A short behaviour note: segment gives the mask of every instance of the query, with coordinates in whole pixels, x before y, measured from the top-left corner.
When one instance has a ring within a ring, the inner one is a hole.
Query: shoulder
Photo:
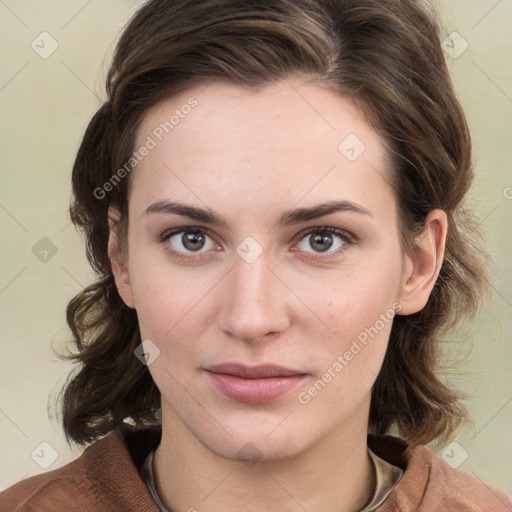
[[[57,469],[36,475],[15,483],[0,494],[0,512],[44,512],[73,509],[77,511],[96,510],[94,511],[135,510],[156,512],[157,510],[147,488],[139,475],[137,466],[144,454],[158,439],[158,434],[153,431],[144,431],[122,428],[112,432],[105,437],[88,446],[78,458]]]
[[[472,474],[453,468],[437,455],[425,446],[420,445],[412,447],[408,446],[406,442],[393,436],[376,436],[370,435],[368,439],[370,448],[382,458],[404,470],[403,476],[385,502],[378,508],[378,512],[388,512],[407,511],[422,512],[443,510],[458,512],[512,512],[512,500],[504,493]]]
[[[0,494],[0,511],[4,512],[29,512],[38,510],[43,511],[55,510],[59,507],[68,506],[74,501],[75,495],[75,489],[80,489],[81,478],[63,473],[69,470],[73,463],[70,463],[62,468],[28,478],[16,483],[1,493]]]
[[[43,511],[56,510],[60,507],[68,507],[72,503],[79,503],[85,499],[90,500],[89,484],[84,464],[84,459],[88,454],[89,447],[76,459],[59,468],[24,479],[12,485],[0,494],[0,511],[26,512],[39,510]],[[94,444],[101,444],[100,440]]]

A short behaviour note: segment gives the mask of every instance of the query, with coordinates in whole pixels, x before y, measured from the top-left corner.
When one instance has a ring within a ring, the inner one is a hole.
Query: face
[[[224,83],[195,88],[162,103],[148,113],[138,133],[136,148],[148,147],[130,178],[128,248],[123,271],[131,283],[118,288],[126,303],[136,309],[146,349],[157,356],[148,368],[162,396],[163,425],[187,432],[213,452],[227,458],[240,458],[241,447],[253,445],[263,459],[271,460],[297,455],[318,444],[366,431],[371,389],[383,361],[394,314],[401,308],[412,267],[400,248],[396,203],[385,164],[385,149],[378,135],[365,121],[351,102],[316,84],[297,81],[277,83],[252,93]]]

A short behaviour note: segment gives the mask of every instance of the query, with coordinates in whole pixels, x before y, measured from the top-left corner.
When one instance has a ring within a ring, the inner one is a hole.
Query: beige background
[[[88,121],[99,106],[106,67],[119,30],[140,2],[86,0],[0,0],[0,31],[2,54],[0,77],[0,105],[2,116],[0,156],[1,160],[0,219],[2,233],[0,279],[1,341],[4,354],[0,361],[0,451],[2,458],[0,485],[2,489],[19,479],[42,471],[41,464],[53,470],[81,452],[68,449],[57,421],[50,422],[47,410],[48,395],[57,392],[70,368],[53,354],[52,346],[58,349],[69,340],[64,313],[67,301],[94,277],[86,264],[82,242],[67,218],[70,189],[70,172],[77,146]],[[512,0],[444,0],[439,3],[447,36],[456,30],[459,34],[448,40],[447,51],[459,53],[468,45],[466,51],[456,58],[447,57],[472,129],[478,175],[472,193],[496,265],[493,298],[475,323],[473,352],[456,375],[456,383],[473,394],[469,404],[478,430],[465,429],[448,449],[435,448],[445,459],[465,471],[474,474],[512,495],[512,444],[509,437],[512,420],[512,379],[510,369],[512,350],[512,227],[512,37]],[[31,46],[32,42],[39,53],[50,52],[52,37],[59,47],[44,59]]]

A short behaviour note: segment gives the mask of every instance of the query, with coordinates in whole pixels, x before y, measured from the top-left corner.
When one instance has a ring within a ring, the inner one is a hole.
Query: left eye
[[[350,235],[344,231],[333,228],[316,228],[310,231],[303,237],[298,245],[301,251],[310,252],[307,246],[317,253],[334,253],[349,243],[350,243],[351,239]],[[331,251],[330,249],[335,249]]]

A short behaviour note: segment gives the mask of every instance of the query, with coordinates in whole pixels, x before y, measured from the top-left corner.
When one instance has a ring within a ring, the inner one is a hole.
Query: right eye
[[[213,249],[218,248],[218,246],[201,228],[177,228],[166,232],[162,235],[161,240],[167,243],[167,250],[173,255],[179,258],[189,259],[194,257],[193,253],[201,254]]]

